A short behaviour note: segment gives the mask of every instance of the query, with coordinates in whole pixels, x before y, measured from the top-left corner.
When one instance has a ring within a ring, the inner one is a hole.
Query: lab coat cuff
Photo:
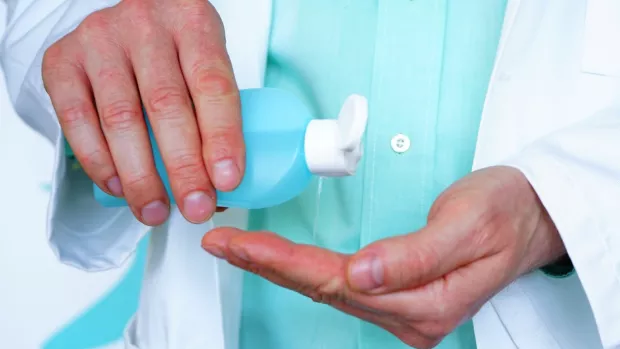
[[[595,177],[577,179],[570,174],[581,164],[567,156],[560,156],[561,152],[551,142],[539,141],[510,158],[502,164],[518,169],[523,173],[534,189],[558,230],[586,294],[596,320],[603,343],[620,343],[620,293],[620,275],[618,271],[618,258],[611,250],[608,244],[609,230],[601,228],[605,226],[600,213],[594,211],[588,200],[596,197],[583,192],[589,186],[581,181],[595,180]]]

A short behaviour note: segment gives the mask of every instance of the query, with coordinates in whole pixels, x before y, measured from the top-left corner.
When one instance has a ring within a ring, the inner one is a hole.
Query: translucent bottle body
[[[313,175],[308,168],[305,155],[304,146],[306,129],[312,118],[310,111],[297,97],[286,91],[268,88],[240,90],[244,138],[246,147],[246,168],[242,183],[232,192],[217,192],[217,204],[221,207],[230,207],[256,209],[274,206],[287,201],[299,195],[307,187]],[[173,200],[166,170],[149,124],[149,131],[157,170],[165,186],[171,200]],[[111,207],[128,205],[124,199],[111,196],[94,185],[95,198],[103,206]]]

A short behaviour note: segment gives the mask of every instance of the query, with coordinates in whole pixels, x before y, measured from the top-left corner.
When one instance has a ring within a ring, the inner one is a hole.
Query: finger
[[[414,289],[398,291],[370,296],[363,299],[365,305],[420,323],[443,324],[442,328],[423,329],[425,333],[430,333],[432,337],[436,337],[455,328],[471,317],[499,290],[507,284],[504,269],[505,261],[501,261],[502,256],[495,255],[490,257],[481,259],[452,271],[428,283]]]
[[[459,267],[472,261],[476,256],[476,251],[471,248],[472,244],[465,239],[458,229],[464,229],[452,223],[437,223],[428,226],[418,232],[379,241],[368,246],[356,254],[351,260],[347,270],[347,276],[350,287],[361,292],[370,292],[374,294],[391,292],[404,289],[414,288],[427,283]]]
[[[405,331],[402,321],[396,317],[383,311],[373,309],[361,303],[347,299],[340,299],[324,295],[311,290],[300,288],[300,286],[287,279],[282,277],[279,273],[253,265],[243,264],[239,265],[235,262],[231,263],[257,275],[275,284],[306,296],[318,303],[326,304],[338,310],[380,327],[398,336],[402,333],[412,338],[411,332],[417,332],[413,329],[409,329]]]
[[[136,48],[130,51],[140,91],[169,179],[170,186],[176,202],[185,218],[194,223],[200,223],[209,219],[215,211],[215,193],[208,177],[202,155],[202,143],[188,92],[179,65],[176,48],[172,39],[156,29],[151,28],[140,35],[138,41],[132,45]]]
[[[229,246],[231,251],[236,257],[263,268],[271,270],[296,285],[298,291],[302,290],[323,298],[323,302],[346,299],[346,285],[344,274],[347,256],[309,245],[295,244],[272,233],[252,233],[238,236],[232,239]]]
[[[226,48],[221,22],[209,5],[195,11],[205,11],[183,19],[183,26],[179,26],[175,32],[175,40],[179,49],[179,57],[184,76],[195,106],[197,118],[203,143],[203,154],[213,185],[220,191],[230,191],[237,187],[241,181],[245,168],[245,149],[242,130],[239,92],[235,81],[231,63]]]
[[[230,249],[231,242],[242,240],[244,236],[251,236],[268,244],[272,239],[272,233],[250,233],[232,228],[218,228],[206,234],[202,242],[202,246],[209,252],[219,258],[225,258],[232,264],[247,271],[254,273],[273,283],[302,294],[312,299],[316,302],[328,304],[335,308],[367,321],[386,328],[396,326],[397,322],[380,310],[372,309],[360,302],[350,299],[342,299],[317,292],[313,287],[306,287],[307,283],[298,284],[298,280],[292,280],[287,273],[283,274],[280,270],[272,270],[265,264],[261,264],[258,260],[246,259],[248,255],[245,255],[241,258]],[[280,239],[276,235],[276,240]]]
[[[124,195],[135,216],[146,225],[155,226],[164,223],[169,214],[169,202],[163,185],[156,171],[147,131],[142,112],[139,95],[130,63],[122,48],[106,37],[90,31],[88,37],[83,39],[86,70],[92,85],[102,128],[120,177]]]
[[[69,46],[66,37],[51,47],[46,53],[43,63],[42,74],[46,89],[49,94],[65,136],[77,159],[86,173],[103,191],[115,196],[123,196],[122,187],[117,172],[100,126],[93,100],[90,83],[82,65],[76,61],[67,60],[67,57],[77,57],[76,49]]]
[[[415,347],[431,347],[456,329],[456,328],[472,318],[485,303],[503,286],[497,279],[502,279],[504,271],[501,266],[506,264],[499,260],[500,256],[495,255],[467,265],[431,282],[417,289],[378,295],[368,298],[368,305],[379,308],[398,317],[408,319],[409,326],[403,331],[392,332],[408,344]]]
[[[214,245],[223,250],[225,254],[230,253],[237,259],[257,268],[271,270],[282,278],[288,280],[295,285],[297,291],[302,291],[322,297],[328,297],[332,299],[345,299],[347,293],[344,273],[347,256],[311,246],[295,244],[272,233],[245,233],[233,228],[219,228],[209,233],[203,240],[203,245]]]
[[[248,233],[241,230],[235,228],[221,227],[212,230],[206,233],[203,237],[201,242],[201,246],[208,252],[213,255],[219,258],[225,258],[229,255],[233,255],[229,251],[229,243],[233,238]]]

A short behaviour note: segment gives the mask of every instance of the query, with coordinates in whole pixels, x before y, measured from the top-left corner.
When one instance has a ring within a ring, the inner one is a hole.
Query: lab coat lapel
[[[484,167],[488,161],[487,159],[493,157],[492,153],[495,148],[486,146],[486,141],[493,132],[498,132],[495,128],[496,122],[498,115],[494,115],[490,116],[488,111],[490,103],[494,101],[490,98],[501,83],[507,78],[506,73],[503,69],[506,59],[507,46],[513,32],[514,26],[520,10],[521,0],[508,0],[502,32],[496,56],[495,65],[491,77],[480,123],[477,146],[474,159],[473,168],[478,169]]]
[[[503,31],[482,117],[473,169],[501,164],[539,138],[583,119],[605,107],[618,102],[619,81],[608,77],[620,77],[620,46],[614,34],[620,33],[620,3],[615,0],[599,0],[560,2],[549,0],[509,0]],[[535,349],[584,348],[601,348],[594,319],[586,296],[577,275],[564,279],[550,279],[541,273],[537,272],[516,280],[488,302],[474,318],[478,349],[512,348]],[[565,312],[565,306],[570,306],[571,312]],[[580,327],[580,332],[569,330]]]

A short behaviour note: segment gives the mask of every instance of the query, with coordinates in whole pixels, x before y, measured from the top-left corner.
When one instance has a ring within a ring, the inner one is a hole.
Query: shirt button
[[[406,135],[402,134],[397,134],[392,138],[391,142],[391,146],[394,152],[399,153],[403,153],[407,151],[410,147],[410,140]]]

